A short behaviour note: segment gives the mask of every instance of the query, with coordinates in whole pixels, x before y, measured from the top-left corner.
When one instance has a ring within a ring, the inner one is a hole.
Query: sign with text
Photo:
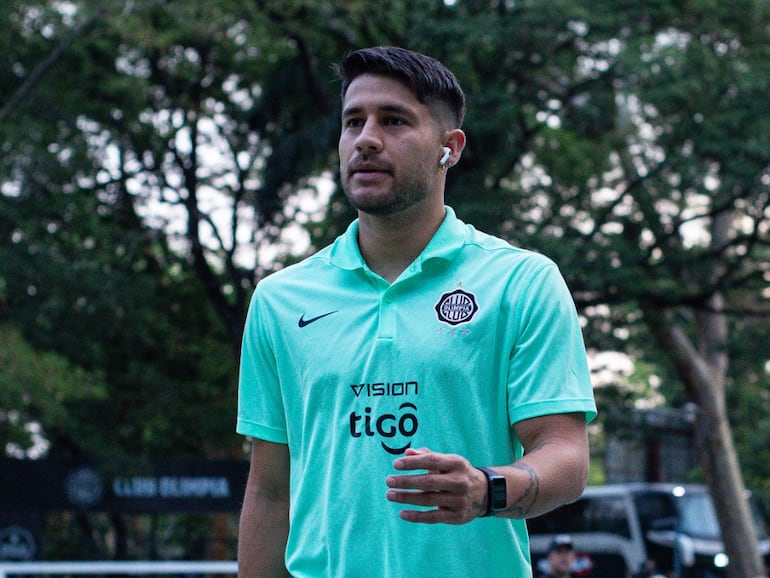
[[[130,513],[162,513],[179,512],[198,513],[239,511],[248,471],[248,462],[233,460],[210,460],[178,459],[156,461],[148,465],[117,469],[112,465],[108,468],[90,464],[76,464],[59,460],[30,460],[0,459],[0,511],[85,510]]]

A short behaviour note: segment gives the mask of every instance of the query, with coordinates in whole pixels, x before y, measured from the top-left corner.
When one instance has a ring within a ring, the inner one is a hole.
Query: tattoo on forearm
[[[512,467],[523,471],[527,473],[529,478],[529,483],[522,493],[506,510],[519,518],[525,518],[530,513],[538,498],[540,489],[540,480],[535,470],[526,464],[514,463]]]

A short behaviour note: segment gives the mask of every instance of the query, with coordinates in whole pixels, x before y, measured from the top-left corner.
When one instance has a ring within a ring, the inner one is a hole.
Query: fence
[[[0,562],[0,578],[6,578],[19,575],[31,576],[52,575],[107,575],[112,574],[139,575],[168,574],[172,575],[193,574],[197,575],[212,574],[237,574],[237,563],[233,561],[133,561],[121,562],[99,561],[87,562],[22,562],[6,563]]]

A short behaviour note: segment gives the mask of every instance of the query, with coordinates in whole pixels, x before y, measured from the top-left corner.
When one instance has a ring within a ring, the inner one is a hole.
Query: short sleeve
[[[508,409],[511,423],[543,415],[576,412],[585,413],[587,423],[596,416],[596,409],[581,329],[572,297],[556,265],[549,261],[546,266],[537,271],[523,291],[517,295],[517,301],[514,305],[513,328],[514,336],[508,364]]]
[[[242,346],[239,377],[237,428],[238,433],[276,443],[287,443],[287,430],[279,376],[269,328],[274,318],[267,307],[260,299],[259,285],[252,299],[246,321]]]

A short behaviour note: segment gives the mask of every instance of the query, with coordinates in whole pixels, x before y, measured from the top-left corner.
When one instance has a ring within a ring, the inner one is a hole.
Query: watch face
[[[487,479],[488,489],[488,506],[487,511],[484,515],[485,517],[497,512],[504,511],[507,505],[507,494],[506,481],[505,477],[488,468],[479,467],[478,469],[484,473]]]
[[[490,498],[492,510],[495,511],[500,511],[506,509],[507,502],[506,481],[503,476],[496,476],[490,479],[490,483],[492,490]]]

